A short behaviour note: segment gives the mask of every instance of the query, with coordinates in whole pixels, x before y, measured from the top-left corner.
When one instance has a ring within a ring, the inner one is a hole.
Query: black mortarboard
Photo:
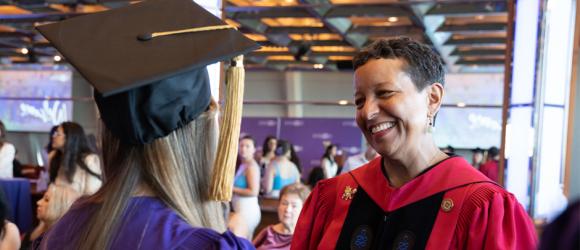
[[[107,128],[124,142],[132,144],[144,144],[167,135],[176,129],[188,123],[206,110],[210,102],[211,96],[206,65],[246,53],[257,48],[257,44],[204,9],[190,0],[149,0],[113,10],[82,16],[51,24],[36,27],[95,88],[95,99]],[[179,31],[178,34],[158,34],[169,31]],[[189,30],[194,28],[209,29],[197,32]]]

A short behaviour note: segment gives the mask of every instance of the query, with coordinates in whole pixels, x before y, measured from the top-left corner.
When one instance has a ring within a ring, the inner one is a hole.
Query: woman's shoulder
[[[155,246],[156,249],[181,248],[189,249],[194,246],[200,249],[235,249],[236,245],[250,244],[248,241],[244,242],[228,231],[224,233],[219,233],[211,229],[199,227],[194,227],[181,218],[174,210],[168,207],[160,199],[149,197],[142,197],[138,198],[134,198],[130,203],[134,209],[139,210],[134,212],[127,219],[128,223],[124,227],[124,231],[127,235],[124,239],[130,238],[137,231],[142,231],[142,233],[137,235],[144,237],[140,240],[146,245]]]
[[[192,226],[180,217],[176,212],[165,205],[161,200],[151,197],[134,197],[129,201],[128,212],[121,217],[122,224],[117,233],[116,240],[111,244],[117,249],[133,248],[138,245],[143,249],[190,249],[194,246],[199,249],[237,249],[235,245],[246,246],[251,244],[241,240],[228,232],[221,234],[211,229],[196,227]],[[69,246],[71,242],[75,242],[76,238],[74,231],[82,231],[89,218],[95,211],[97,205],[85,203],[81,204],[77,203],[51,230],[47,236],[55,235],[46,239],[49,247]],[[228,248],[223,246],[233,246]]]
[[[312,198],[316,201],[316,206],[321,207],[328,207],[333,205],[340,190],[339,184],[342,178],[345,178],[349,176],[338,176],[328,179],[320,180],[313,189],[311,194]]]
[[[0,245],[2,249],[19,249],[20,247],[21,242],[20,237],[20,233],[18,228],[15,224],[11,222],[6,220],[4,223],[4,230],[5,230],[3,238],[1,241]]]
[[[495,183],[489,182],[483,182],[481,183],[476,183],[469,186],[470,190],[469,191],[470,195],[467,197],[466,201],[470,204],[477,206],[480,206],[494,199],[500,198],[501,199],[512,199],[515,197],[510,193],[502,187]]]
[[[88,153],[90,154],[86,154],[83,159],[84,162],[90,170],[97,173],[98,175],[101,171],[100,161],[100,157],[97,154],[93,153]]]
[[[13,153],[15,153],[15,146],[12,144],[8,142],[4,142],[2,146],[0,147],[0,151],[5,151]]]
[[[482,183],[477,183],[466,186],[465,188],[470,189],[465,192],[468,194],[465,200],[461,211],[460,218],[466,219],[474,216],[478,213],[494,210],[498,212],[502,210],[517,210],[522,209],[515,196],[496,183],[488,182],[484,182]]]
[[[5,220],[4,227],[4,229],[6,233],[6,235],[13,234],[18,236],[19,238],[20,234],[18,227],[13,223],[7,220]]]
[[[247,169],[251,169],[250,168],[254,170],[258,170],[259,172],[260,167],[258,163],[255,161],[253,161],[249,164],[248,165],[246,170],[247,172]]]
[[[98,155],[94,153],[88,153],[84,155],[83,160],[86,162],[100,162],[100,159]]]

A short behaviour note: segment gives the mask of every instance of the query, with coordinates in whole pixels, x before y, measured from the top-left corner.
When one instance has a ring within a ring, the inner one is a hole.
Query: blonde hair
[[[221,202],[209,201],[210,178],[217,145],[218,131],[216,104],[212,101],[208,110],[194,120],[164,137],[145,145],[129,145],[122,142],[103,127],[102,139],[105,181],[103,187],[94,195],[83,202],[99,205],[78,239],[77,246],[81,249],[108,249],[115,233],[121,223],[120,217],[127,207],[129,199],[133,196],[139,187],[145,187],[172,209],[181,217],[192,226],[210,228],[220,232],[225,231],[225,222]]]
[[[50,198],[47,205],[45,213],[45,218],[42,220],[47,228],[49,228],[59,220],[69,209],[74,202],[80,197],[79,193],[67,187],[51,184],[48,188],[45,195],[50,194]]]

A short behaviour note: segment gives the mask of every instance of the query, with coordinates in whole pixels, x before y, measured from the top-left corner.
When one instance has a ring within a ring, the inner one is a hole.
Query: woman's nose
[[[363,110],[364,114],[362,116],[368,120],[372,120],[373,119],[378,115],[379,111],[378,105],[376,105],[376,103],[371,101],[367,101],[364,105]]]

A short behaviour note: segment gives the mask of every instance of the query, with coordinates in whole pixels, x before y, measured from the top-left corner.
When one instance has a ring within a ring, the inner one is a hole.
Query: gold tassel
[[[244,84],[245,72],[243,66],[243,56],[237,56],[234,60],[235,64],[227,70],[226,79],[226,102],[223,114],[223,118],[220,127],[220,132],[216,158],[214,162],[213,172],[211,182],[210,199],[217,201],[230,201],[232,196],[232,191],[235,168],[238,150],[238,145],[241,123],[242,109],[244,90]]]

